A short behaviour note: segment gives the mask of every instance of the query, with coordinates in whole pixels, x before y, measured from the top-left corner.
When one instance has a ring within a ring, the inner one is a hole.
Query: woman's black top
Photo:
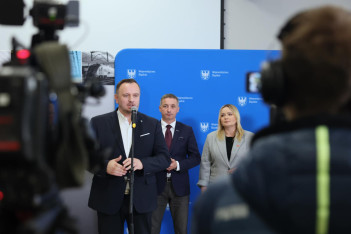
[[[230,161],[230,158],[233,145],[234,141],[234,137],[227,137],[226,135],[226,143],[227,153],[228,161]]]

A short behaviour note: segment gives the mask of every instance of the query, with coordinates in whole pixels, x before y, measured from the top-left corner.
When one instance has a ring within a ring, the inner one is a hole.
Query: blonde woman
[[[200,166],[199,180],[197,184],[201,189],[202,193],[206,190],[207,186],[220,176],[232,173],[238,165],[242,158],[245,156],[249,149],[250,141],[254,134],[243,129],[240,123],[240,115],[238,110],[233,104],[226,104],[220,108],[218,120],[218,129],[208,134],[203,148]]]

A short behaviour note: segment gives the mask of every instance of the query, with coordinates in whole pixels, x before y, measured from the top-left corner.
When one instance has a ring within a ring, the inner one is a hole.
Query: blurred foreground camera
[[[100,148],[90,127],[87,120],[81,116],[83,106],[85,98],[89,96],[98,98],[104,95],[104,89],[101,84],[91,81],[87,84],[77,85],[73,84],[71,77],[71,66],[68,48],[64,45],[59,44],[56,30],[62,30],[68,21],[79,22],[73,17],[67,17],[67,5],[52,0],[40,1],[36,0],[30,12],[34,24],[40,31],[32,37],[31,49],[27,49],[14,38],[12,44],[11,61],[3,66],[0,70],[0,234],[9,233],[77,233],[72,218],[68,216],[67,210],[60,200],[59,191],[64,188],[77,187],[83,185],[85,170],[93,172],[99,170],[108,156],[109,150]],[[22,25],[25,19],[19,12],[23,12],[23,1],[6,0],[1,2],[0,24],[15,25]],[[15,19],[10,15],[14,11]]]

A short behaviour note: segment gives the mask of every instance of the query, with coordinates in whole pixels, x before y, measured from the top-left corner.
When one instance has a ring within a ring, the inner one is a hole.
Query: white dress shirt
[[[124,115],[118,109],[117,112],[118,119],[120,127],[120,129],[122,137],[123,144],[127,159],[129,157],[129,153],[131,148],[132,140],[132,125]],[[126,185],[125,194],[129,194],[130,192],[130,187],[129,180]]]
[[[124,148],[126,155],[127,159],[129,157],[129,153],[131,148],[132,140],[132,125],[124,115],[118,110],[117,113],[120,127],[123,143]]]

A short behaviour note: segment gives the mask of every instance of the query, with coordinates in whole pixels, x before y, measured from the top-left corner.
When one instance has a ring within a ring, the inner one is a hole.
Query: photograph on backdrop
[[[114,85],[115,81],[114,68],[115,56],[108,52],[100,51],[91,51],[87,52],[82,52],[82,66],[83,80],[84,82],[89,79],[96,79],[104,85]]]

